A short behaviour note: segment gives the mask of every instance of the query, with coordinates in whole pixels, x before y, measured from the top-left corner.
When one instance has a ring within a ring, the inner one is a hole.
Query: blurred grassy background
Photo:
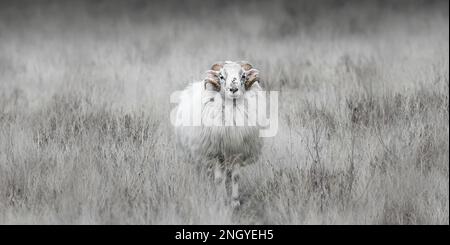
[[[113,224],[433,224],[449,224],[449,116],[449,34],[448,1],[168,1],[1,1],[0,6],[0,223]],[[169,119],[171,93],[202,77],[203,72],[217,60],[249,60],[260,70],[265,89],[281,91],[279,135],[266,140],[261,161],[243,170],[243,197],[241,210],[231,211],[208,180],[178,156]]]

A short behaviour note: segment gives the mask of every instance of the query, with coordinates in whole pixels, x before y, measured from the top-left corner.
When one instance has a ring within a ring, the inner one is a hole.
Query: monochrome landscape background
[[[449,224],[449,1],[163,1],[132,1],[0,1],[0,224]],[[222,193],[217,193],[213,183],[192,163],[185,162],[177,149],[169,115],[174,106],[168,99],[171,93],[201,79],[213,63],[222,60],[249,60],[260,72],[264,89],[280,91],[278,136],[266,139],[259,162],[242,169],[241,207],[234,210],[224,203]]]

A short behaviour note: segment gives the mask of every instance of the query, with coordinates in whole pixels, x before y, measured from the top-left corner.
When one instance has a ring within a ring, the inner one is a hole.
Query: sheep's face
[[[223,64],[216,64],[212,66],[211,70],[207,72],[208,76],[205,80],[214,89],[219,92],[223,95],[225,99],[238,99],[242,98],[245,93],[245,91],[249,89],[258,78],[258,71],[252,67],[249,63],[245,62],[235,63],[237,62],[226,62]]]
[[[235,63],[231,63],[229,64],[225,64],[222,69],[221,68],[218,75],[220,82],[222,91],[227,99],[238,99],[242,96],[245,91],[245,86],[246,76],[245,72],[239,64]]]

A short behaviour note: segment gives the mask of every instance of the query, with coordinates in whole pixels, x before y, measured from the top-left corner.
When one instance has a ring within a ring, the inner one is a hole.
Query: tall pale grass
[[[448,1],[430,3],[395,1],[391,3],[325,1],[320,3],[248,1],[224,4],[197,2],[181,6],[170,0],[157,5],[138,2],[88,2],[68,3],[49,2],[45,5],[33,1],[26,6],[6,4],[0,8],[0,223],[7,224],[449,224],[449,36]],[[174,105],[169,103],[170,93],[201,77],[214,60],[249,60],[260,70],[265,89],[280,91],[280,124],[277,136],[267,139],[259,162],[244,169],[242,175],[242,208],[234,211],[224,204],[223,197],[197,168],[178,155],[168,114]]]

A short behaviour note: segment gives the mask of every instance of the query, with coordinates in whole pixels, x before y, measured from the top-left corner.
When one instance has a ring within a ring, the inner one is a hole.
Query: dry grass
[[[107,1],[88,4],[78,1],[67,5],[49,2],[44,6],[31,1],[28,5],[2,3],[0,10],[0,224],[349,224],[449,224],[449,29],[448,2],[421,3],[396,1],[392,3],[323,1],[321,5],[304,2],[232,2],[218,8],[214,3],[190,4],[178,7],[170,0],[157,6],[136,1],[128,4]],[[242,172],[242,207],[235,211],[224,205],[221,195],[216,193],[211,182],[178,155],[169,118],[170,105],[168,96],[189,82],[199,78],[213,61],[249,59],[261,70],[265,88],[280,91],[280,125],[277,137],[267,139],[261,160]]]

